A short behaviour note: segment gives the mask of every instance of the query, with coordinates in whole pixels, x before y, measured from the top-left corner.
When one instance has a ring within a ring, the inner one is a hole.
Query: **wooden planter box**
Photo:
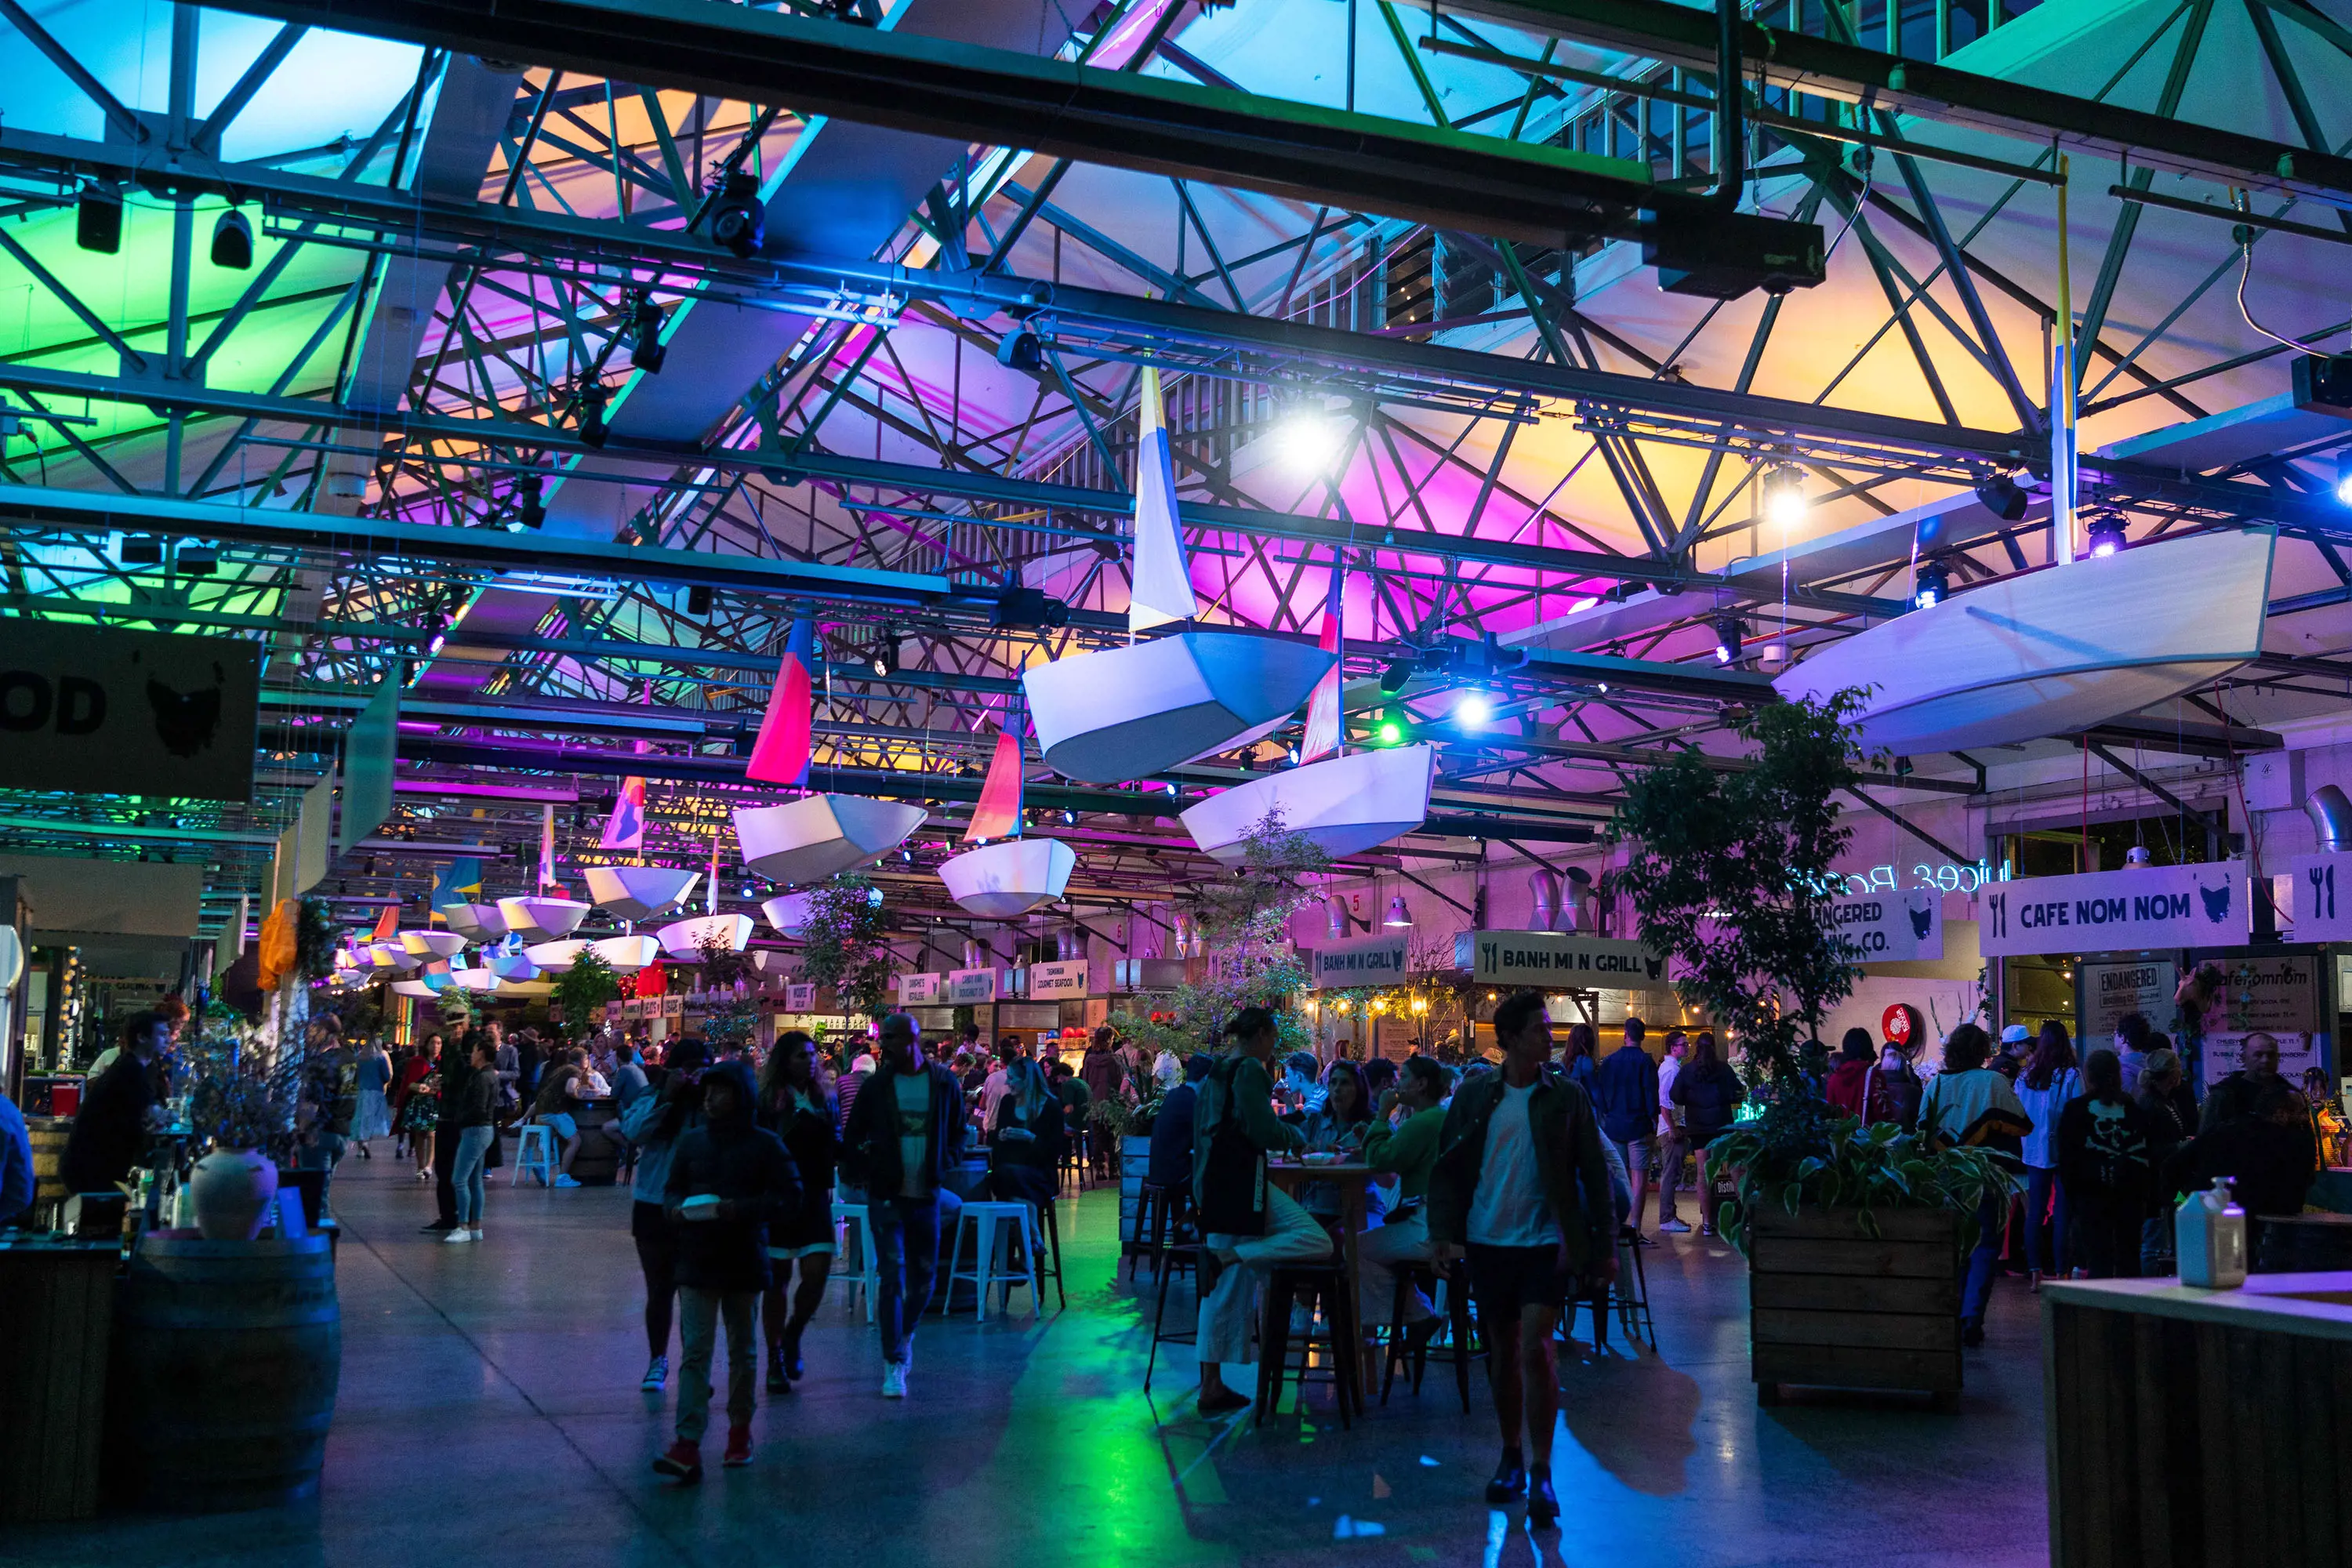
[[[1938,1408],[1955,1408],[1963,1380],[1958,1312],[1966,1259],[1959,1247],[1960,1213],[1948,1210],[1874,1210],[1875,1237],[1861,1228],[1857,1211],[1805,1209],[1793,1215],[1771,1207],[1752,1216],[1750,1269],[1752,1373],[1760,1405],[1777,1405],[1784,1384],[1922,1392],[1934,1395]]]

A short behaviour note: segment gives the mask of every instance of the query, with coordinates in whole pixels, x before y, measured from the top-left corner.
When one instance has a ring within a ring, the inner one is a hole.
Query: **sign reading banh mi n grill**
[[[245,802],[251,800],[259,672],[257,645],[235,639],[123,630],[18,617],[0,619],[0,787],[110,794],[146,794]]]
[[[1455,967],[1471,969],[1474,981],[1483,984],[1593,986],[1636,989],[1664,984],[1665,962],[1639,942],[1572,932],[1489,931],[1459,933],[1455,939]]]

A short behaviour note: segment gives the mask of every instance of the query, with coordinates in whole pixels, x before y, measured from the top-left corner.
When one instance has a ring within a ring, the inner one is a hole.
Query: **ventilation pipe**
[[[1706,197],[1721,212],[1737,211],[1745,183],[1745,130],[1740,85],[1741,70],[1739,0],[1716,0],[1717,40],[1716,107],[1713,123],[1713,154],[1715,184]]]
[[[2305,810],[2315,826],[2320,852],[2339,852],[2352,847],[2352,801],[2339,785],[2329,784],[2311,792],[2306,798]]]
[[[1597,911],[1593,879],[1590,872],[1581,868],[1572,867],[1567,870],[1567,900],[1562,910],[1563,918],[1557,929],[1571,931],[1590,931],[1597,926]]]
[[[1556,923],[1559,910],[1560,885],[1559,877],[1548,868],[1539,868],[1531,873],[1528,879],[1532,901],[1529,930],[1537,931],[1549,931],[1557,929]]]
[[[1328,937],[1333,941],[1343,940],[1351,934],[1352,921],[1342,898],[1335,894],[1326,900]]]
[[[962,944],[962,966],[967,969],[976,969],[988,966],[992,960],[992,953],[989,944],[979,940],[967,938]]]

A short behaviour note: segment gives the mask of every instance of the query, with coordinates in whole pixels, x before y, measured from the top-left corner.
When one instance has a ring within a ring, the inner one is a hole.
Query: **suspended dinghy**
[[[373,943],[362,952],[378,970],[406,973],[415,969],[423,961],[423,956],[410,952],[403,943],[396,942]]]
[[[467,991],[492,992],[499,989],[501,983],[499,975],[488,967],[452,970],[449,979],[454,984]]]
[[[821,880],[869,861],[898,846],[926,820],[926,811],[917,805],[823,793],[775,806],[738,807],[733,814],[737,837],[746,868],[776,882],[801,883]]]
[[[1077,858],[1070,846],[1057,839],[1009,839],[961,854],[942,863],[939,873],[950,894],[962,909],[985,920],[1012,919],[1062,897]]]
[[[531,982],[539,979],[541,971],[524,952],[497,954],[488,960],[487,967],[499,977],[502,984]]]
[[[405,931],[399,933],[402,943],[410,954],[420,959],[450,959],[461,952],[467,944],[467,939],[457,931]]]
[[[652,935],[628,935],[600,940],[589,944],[616,973],[633,973],[654,963],[659,958],[659,944]]]
[[[440,911],[449,929],[475,942],[495,941],[508,934],[509,926],[499,904],[463,904],[446,907]]]
[[[1140,778],[1238,742],[1242,737],[1294,711],[1335,662],[1334,656],[1312,646],[1241,632],[1193,631],[1127,647],[1078,655],[1030,668],[1023,676],[1033,723],[1047,763],[1066,776],[1089,783],[1118,783]]]
[[[1245,858],[1248,834],[1271,813],[1279,813],[1286,830],[1305,834],[1330,856],[1340,857],[1367,850],[1420,826],[1426,816],[1436,749],[1424,744],[1392,749],[1367,750],[1268,775],[1213,795],[1181,813],[1181,820],[1201,848],[1224,865],[1236,865]]]
[[[806,891],[775,896],[761,903],[762,912],[774,931],[787,937],[798,937],[809,920],[812,894]]]
[[[1824,697],[1849,687],[1873,689],[1858,721],[1865,744],[1905,755],[2000,744],[2074,731],[2188,692],[2243,664],[2260,653],[2274,540],[2268,531],[2242,530],[2192,535],[2019,575],[1956,595],[1821,649],[1773,682],[1783,698]]]
[[[654,867],[593,866],[582,868],[592,901],[617,918],[633,921],[647,919],[667,911],[682,902],[700,879],[700,872]]]
[[[591,945],[587,941],[575,939],[537,944],[524,949],[524,957],[538,970],[549,973],[562,973],[572,967],[580,952]]]
[[[421,999],[429,999],[438,995],[438,990],[421,980],[412,978],[392,982],[390,989],[394,994]]]
[[[730,913],[703,916],[678,921],[661,928],[656,938],[667,954],[683,962],[698,962],[702,958],[705,941],[714,941],[727,952],[741,952],[748,946],[755,927],[750,916]]]
[[[593,906],[578,900],[543,897],[513,897],[499,900],[499,908],[509,930],[528,936],[536,935],[550,941],[566,937],[580,925]]]

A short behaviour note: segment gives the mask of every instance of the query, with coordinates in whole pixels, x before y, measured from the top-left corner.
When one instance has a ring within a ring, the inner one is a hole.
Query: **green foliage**
[[[854,1016],[878,1016],[887,1012],[894,963],[886,921],[875,884],[863,874],[842,873],[812,893],[803,933],[802,969],[803,980],[833,988],[844,1010]]]
[[[473,995],[463,988],[453,984],[439,992],[436,998],[436,1017],[445,1029],[453,1030],[469,1026],[478,1020],[479,1007]]]
[[[182,1051],[190,1101],[189,1119],[194,1131],[206,1145],[225,1150],[257,1150],[281,1163],[290,1157],[294,1137],[294,1109],[302,1067],[299,1050],[285,1051],[274,1066],[267,1065],[258,1052],[247,1048],[248,1027],[233,1009],[208,1008],[195,1039]]]
[[[1324,896],[1305,884],[1304,878],[1328,871],[1330,858],[1307,833],[1289,830],[1279,810],[1273,810],[1244,835],[1244,857],[1230,877],[1208,880],[1198,889],[1193,910],[1202,934],[1214,947],[1248,955],[1284,941],[1293,914]]]
[[[1748,766],[1722,772],[1688,751],[1633,778],[1611,835],[1634,847],[1630,864],[1612,874],[1611,887],[1630,898],[1641,917],[1641,939],[1681,972],[1676,987],[1685,1004],[1706,1013],[1736,1037],[1753,1081],[1769,1084],[1795,1075],[1797,1042],[1817,1033],[1829,1007],[1850,994],[1861,972],[1820,918],[1837,883],[1830,866],[1850,839],[1832,798],[1858,781],[1859,742],[1848,721],[1866,694],[1848,689],[1822,702],[1801,700],[1765,705],[1734,723],[1734,731],[1755,748]]]
[[[608,962],[592,947],[580,948],[571,967],[554,979],[552,998],[562,1008],[563,1031],[568,1037],[580,1039],[593,1032],[607,1003],[619,998],[619,981]]]
[[[333,973],[333,957],[341,932],[326,900],[317,899],[304,899],[299,905],[296,926],[296,973],[307,983],[328,979]]]
[[[708,990],[730,985],[749,971],[748,958],[713,933],[707,931],[698,940],[698,965],[703,987]]]
[[[1877,1235],[1874,1213],[1881,1210],[1951,1208],[1962,1212],[1962,1251],[1975,1245],[1975,1212],[1989,1191],[2004,1197],[2015,1188],[2014,1177],[1986,1149],[1955,1148],[1938,1151],[1891,1121],[1864,1128],[1858,1118],[1839,1114],[1824,1101],[1805,1094],[1790,1094],[1767,1106],[1761,1117],[1737,1124],[1709,1147],[1709,1159],[1738,1171],[1738,1204],[1725,1207],[1718,1228],[1746,1255],[1749,1250],[1751,1216],[1761,1205],[1777,1205],[1792,1215],[1801,1206],[1856,1209],[1864,1233]]]

